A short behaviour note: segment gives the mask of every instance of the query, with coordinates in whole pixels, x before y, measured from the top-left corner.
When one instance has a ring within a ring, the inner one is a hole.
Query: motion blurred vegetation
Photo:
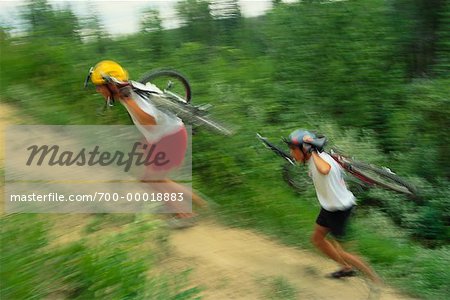
[[[193,173],[196,187],[221,204],[226,221],[260,229],[293,244],[306,244],[316,210],[313,191],[298,197],[282,184],[278,160],[256,144],[255,131],[275,139],[298,127],[314,128],[328,136],[332,145],[336,145],[360,160],[388,166],[398,174],[417,184],[421,192],[419,202],[396,194],[375,190],[360,197],[361,207],[367,207],[377,199],[376,216],[394,223],[392,231],[400,226],[408,240],[399,244],[392,236],[384,237],[369,225],[358,234],[362,237],[358,250],[386,269],[386,273],[416,296],[432,299],[445,298],[449,272],[438,268],[448,264],[450,232],[450,136],[448,132],[450,125],[450,2],[442,0],[421,0],[303,1],[299,3],[273,2],[273,7],[265,16],[243,18],[236,0],[182,0],[176,5],[181,28],[164,29],[159,12],[150,8],[142,12],[139,33],[117,37],[107,34],[94,8],[88,17],[80,19],[68,7],[56,9],[45,0],[29,0],[21,9],[22,28],[0,27],[0,101],[14,104],[39,122],[47,124],[130,124],[126,112],[119,106],[99,118],[95,112],[102,104],[92,86],[86,91],[82,87],[88,68],[103,59],[113,59],[122,64],[136,80],[145,72],[155,68],[172,67],[184,73],[192,84],[195,103],[213,103],[216,117],[239,128],[235,136],[226,138],[201,131],[194,138],[194,158]],[[433,253],[437,253],[441,263],[432,262]],[[435,271],[442,275],[436,280]],[[365,224],[363,215],[359,224]]]
[[[176,274],[167,275],[150,273],[157,255],[167,255],[166,250],[158,241],[158,237],[155,233],[159,223],[139,220],[130,223],[113,233],[102,233],[96,236],[88,235],[79,240],[62,245],[50,244],[48,236],[52,226],[48,219],[32,214],[15,214],[1,218],[1,241],[2,249],[0,278],[2,283],[0,292],[2,299],[147,299],[196,299],[200,290],[196,287],[188,287],[188,273],[180,271]]]

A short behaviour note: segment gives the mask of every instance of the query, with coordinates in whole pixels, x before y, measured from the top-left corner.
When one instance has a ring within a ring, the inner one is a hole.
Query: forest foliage
[[[449,74],[448,61],[450,42],[447,27],[450,18],[448,2],[442,1],[382,1],[372,0],[329,3],[322,1],[306,1],[288,4],[275,0],[272,9],[265,15],[254,18],[243,18],[236,0],[216,1],[190,0],[179,1],[176,6],[181,27],[174,29],[164,29],[159,11],[152,9],[144,10],[139,17],[141,32],[126,36],[113,37],[106,31],[94,8],[88,17],[79,18],[68,8],[54,8],[45,0],[30,0],[21,10],[22,27],[17,30],[3,26],[1,30],[1,60],[2,72],[0,80],[2,101],[14,101],[50,124],[99,124],[128,122],[123,110],[98,119],[95,112],[99,104],[92,95],[81,88],[87,69],[101,59],[114,59],[127,68],[135,80],[151,68],[170,67],[178,69],[189,77],[194,89],[194,101],[214,104],[227,122],[240,128],[240,133],[230,145],[231,161],[242,155],[243,137],[259,130],[285,135],[293,128],[312,126],[319,130],[327,124],[336,124],[335,129],[355,131],[355,139],[372,138],[380,154],[376,157],[358,157],[364,161],[382,160],[398,173],[412,177],[428,191],[430,209],[447,225],[449,212],[435,207],[433,198],[442,193],[448,194],[448,181],[450,177],[450,135]],[[240,177],[250,167],[216,160],[226,172],[234,173],[231,178]],[[222,138],[207,135],[195,141],[199,144],[218,143]],[[201,178],[222,177],[202,168]],[[202,151],[198,156],[208,155],[208,151]]]
[[[261,17],[247,18],[242,15],[236,0],[181,0],[176,7],[181,26],[173,29],[164,28],[159,11],[150,8],[140,14],[140,31],[126,36],[110,36],[93,8],[89,17],[80,18],[68,8],[54,8],[45,0],[28,0],[18,16],[23,21],[20,28],[0,27],[0,100],[13,103],[46,124],[130,124],[126,113],[119,107],[100,118],[95,112],[102,104],[92,87],[84,91],[82,84],[90,66],[103,59],[112,59],[122,64],[135,80],[152,68],[172,67],[187,75],[192,85],[195,103],[210,103],[215,106],[216,116],[238,128],[238,133],[230,139],[203,132],[194,138],[194,158],[193,175],[198,186],[234,213],[246,215],[256,202],[256,195],[267,183],[264,174],[276,172],[276,160],[268,154],[260,154],[253,150],[255,132],[259,131],[270,137],[279,137],[298,127],[307,127],[319,130],[330,138],[331,143],[345,148],[358,159],[385,165],[420,186],[422,200],[419,204],[399,196],[373,193],[366,197],[383,197],[381,210],[410,233],[410,237],[429,247],[446,246],[450,236],[450,136],[448,132],[450,125],[450,4],[443,0],[417,0],[307,1],[288,3],[273,0],[273,8]],[[214,194],[224,190],[249,199],[245,204]]]

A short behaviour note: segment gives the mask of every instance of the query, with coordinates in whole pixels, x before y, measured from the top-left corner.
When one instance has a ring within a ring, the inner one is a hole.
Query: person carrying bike
[[[128,72],[117,63],[109,60],[103,60],[96,64],[90,71],[90,79],[96,87],[96,91],[102,95],[109,106],[117,99],[126,108],[133,122],[137,128],[142,134],[150,145],[156,145],[158,152],[164,152],[170,163],[160,166],[156,166],[152,164],[147,167],[146,173],[142,179],[143,182],[147,182],[155,189],[161,192],[171,192],[188,194],[192,196],[192,201],[199,206],[205,206],[206,202],[202,198],[183,186],[163,176],[172,169],[181,166],[183,162],[187,147],[187,132],[185,127],[183,121],[173,114],[166,113],[160,110],[151,102],[151,97],[148,102],[138,95],[134,93],[128,83]],[[177,222],[173,222],[174,227],[185,227],[193,225],[194,213],[176,213]],[[105,79],[112,76],[113,80],[108,80]],[[160,190],[163,186],[165,190]],[[164,181],[163,185],[159,184]]]
[[[320,212],[317,218],[313,234],[311,240],[314,246],[323,253],[341,265],[341,269],[330,274],[332,278],[339,278],[352,276],[356,275],[355,268],[366,274],[370,279],[376,283],[382,283],[377,274],[358,256],[344,250],[341,243],[345,235],[346,226],[352,211],[356,204],[354,195],[347,188],[343,176],[343,172],[339,164],[328,154],[322,151],[324,141],[322,138],[322,143],[317,143],[317,136],[313,133],[303,129],[297,129],[291,133],[286,141],[290,149],[292,157],[298,162],[308,165],[310,175],[312,178],[321,208]],[[326,239],[329,234],[333,235],[334,239]]]

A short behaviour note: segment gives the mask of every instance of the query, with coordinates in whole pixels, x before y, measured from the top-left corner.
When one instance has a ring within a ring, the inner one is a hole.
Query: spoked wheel
[[[210,131],[225,135],[233,135],[232,131],[212,118],[209,114],[208,110],[210,106],[208,105],[192,105],[191,100],[192,96],[190,84],[186,77],[177,71],[166,69],[160,69],[158,70],[150,71],[138,81],[144,84],[150,83],[156,86],[162,91],[163,91],[164,97],[156,97],[152,98],[152,102],[158,106],[180,117],[183,121],[192,126],[204,128]]]
[[[372,185],[366,183],[350,174],[351,173],[344,173],[344,179],[348,189],[357,197],[361,195],[366,193],[370,188]]]
[[[156,70],[153,70],[143,75],[139,81],[144,84],[146,84],[149,82],[155,85],[160,89],[168,96],[173,98],[178,101],[186,103],[190,103],[192,97],[191,88],[189,82],[185,76],[177,71],[168,69],[160,69]]]
[[[417,190],[415,186],[400,177],[388,169],[376,167],[365,163],[357,162],[351,162],[351,171],[358,173],[363,177],[362,179],[364,182],[364,177],[366,178],[374,184],[386,189],[412,196],[416,196]]]
[[[307,168],[303,168],[296,165],[292,165],[291,163],[287,163],[283,165],[282,174],[284,180],[292,189],[298,193],[302,193],[306,191],[308,187],[311,183],[311,179],[309,178]]]

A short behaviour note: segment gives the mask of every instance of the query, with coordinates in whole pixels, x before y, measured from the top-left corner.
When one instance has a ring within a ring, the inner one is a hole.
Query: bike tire
[[[300,194],[304,193],[307,189],[310,184],[311,184],[311,180],[308,175],[306,169],[296,165],[292,165],[291,163],[285,163],[282,168],[282,176],[284,181],[296,192]]]
[[[180,98],[184,99],[186,104],[190,103],[192,98],[192,92],[190,84],[186,76],[175,70],[169,69],[155,69],[157,70],[152,70],[144,74],[138,81],[143,84],[145,84],[149,82],[156,85],[160,90],[165,90],[165,87],[161,86],[165,80],[176,80],[176,82],[181,83],[181,87],[177,91],[173,92],[178,95]]]
[[[229,129],[213,119],[209,116],[203,111],[197,107],[188,104],[173,100],[172,98],[162,95],[163,96],[153,95],[146,95],[145,93],[141,93],[141,96],[145,99],[151,97],[151,101],[154,105],[162,110],[175,115],[181,119],[187,124],[196,127],[201,127],[213,132],[215,132],[224,135],[231,135],[234,133]]]
[[[163,108],[175,114],[188,124],[194,127],[202,127],[210,131],[225,135],[233,135],[232,131],[212,118],[199,108],[190,104],[192,97],[191,87],[189,82],[185,76],[176,70],[166,69],[158,69],[149,72],[143,75],[139,82],[146,84],[148,81],[154,84],[160,79],[177,80],[182,86],[182,95],[177,91],[169,93],[167,91],[164,93],[165,97],[155,97],[152,101]],[[181,102],[178,98],[178,96],[185,100]],[[156,84],[161,90],[165,89]],[[174,93],[177,97],[175,98],[171,95]]]
[[[381,168],[371,165],[365,163],[353,161],[349,163],[351,171],[356,173],[366,178],[371,182],[376,185],[385,189],[391,190],[400,193],[412,196],[417,196],[417,191],[416,187],[399,176],[383,168]]]
[[[299,166],[295,166],[289,163],[283,165],[282,172],[282,177],[285,182],[297,193],[301,194],[305,192],[312,183],[312,181],[307,174],[307,171],[303,170]],[[349,190],[356,196],[366,193],[369,188],[369,186],[360,180],[352,176],[345,179]]]

